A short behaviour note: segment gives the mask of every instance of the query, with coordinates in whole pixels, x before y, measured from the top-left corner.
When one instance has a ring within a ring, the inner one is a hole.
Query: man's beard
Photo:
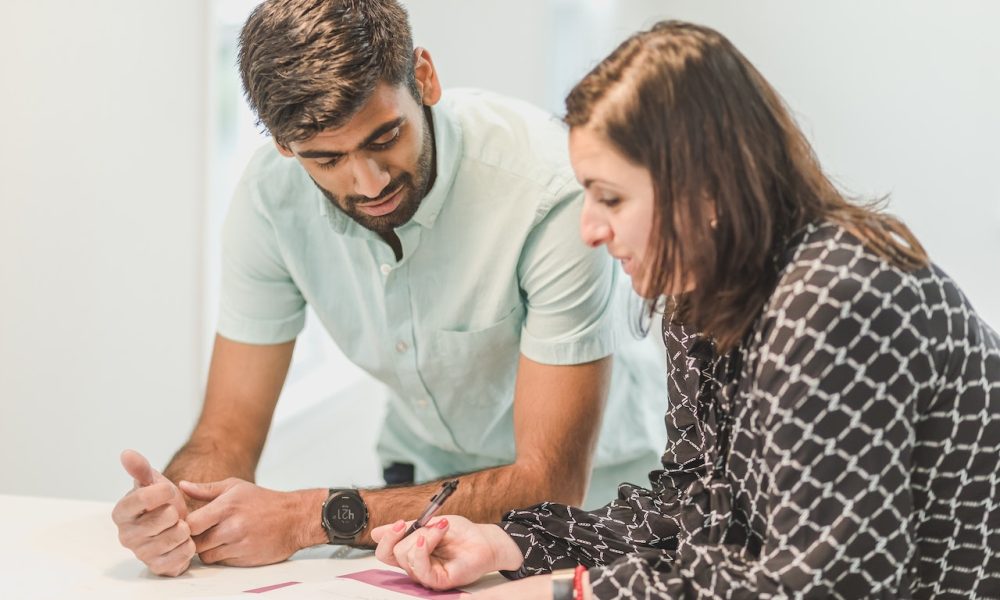
[[[423,198],[426,194],[432,169],[433,153],[433,140],[430,121],[425,118],[423,141],[415,173],[402,173],[390,181],[376,199],[363,196],[351,195],[339,198],[313,181],[330,202],[363,227],[381,234],[389,233],[409,221],[417,211]],[[366,214],[357,208],[358,204],[375,205],[398,191],[402,195],[400,202],[394,211],[386,215],[376,216]]]

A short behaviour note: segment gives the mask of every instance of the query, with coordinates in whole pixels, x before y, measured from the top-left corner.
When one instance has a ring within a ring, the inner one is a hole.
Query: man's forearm
[[[461,484],[440,510],[440,514],[457,514],[479,523],[496,523],[511,509],[531,505],[547,500],[576,504],[582,502],[582,494],[566,493],[566,486],[552,486],[552,478],[540,470],[517,463],[458,476]],[[417,485],[365,490],[360,491],[369,511],[368,525],[360,535],[358,540],[361,545],[374,545],[369,535],[372,528],[400,520],[413,520],[420,516],[432,497],[441,489],[441,481]],[[303,522],[303,546],[322,544],[328,540],[320,522],[321,506],[326,497],[326,490],[302,490],[301,494],[306,511],[314,513]]]
[[[194,482],[206,482],[217,481],[230,477],[235,477],[253,482],[257,459],[252,453],[225,446],[213,440],[196,440],[192,439],[179,449],[163,472],[164,476],[176,483],[182,479]]]
[[[294,348],[294,341],[277,344],[248,344],[234,341],[216,334],[202,412],[188,442],[177,452],[163,473],[175,483],[182,479],[194,482],[210,482],[235,477],[251,482],[255,480],[254,474],[269,430],[271,418],[284,381]]]

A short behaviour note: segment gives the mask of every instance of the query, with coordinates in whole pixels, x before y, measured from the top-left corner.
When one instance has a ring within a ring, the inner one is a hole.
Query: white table
[[[374,568],[389,569],[369,552],[331,546],[321,546],[300,551],[285,563],[253,568],[206,566],[196,561],[186,573],[176,578],[164,578],[154,575],[127,550],[121,547],[117,539],[117,530],[111,519],[112,503],[0,495],[0,598],[23,600],[38,598],[79,599],[130,599],[189,598],[243,594],[248,600],[277,600],[293,589],[249,595],[240,592],[290,581],[317,584],[331,580],[340,575]],[[414,599],[407,595],[372,588],[371,598]],[[498,584],[504,580],[494,573],[475,585],[476,589]]]

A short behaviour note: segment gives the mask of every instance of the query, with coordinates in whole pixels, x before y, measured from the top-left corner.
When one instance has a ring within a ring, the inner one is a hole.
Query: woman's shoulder
[[[764,322],[778,320],[797,322],[799,330],[823,331],[836,328],[854,331],[904,328],[937,344],[984,325],[959,287],[946,273],[933,263],[917,269],[906,269],[885,260],[845,227],[832,221],[809,225],[796,235],[788,248],[775,290],[765,306],[763,317]],[[962,327],[956,327],[956,319],[962,321]]]
[[[772,348],[788,348],[801,345],[834,348],[854,347],[863,339],[895,339],[905,328],[912,332],[926,330],[920,278],[880,258],[845,228],[835,223],[824,222],[809,225],[793,237],[787,249],[775,289],[765,305],[757,326],[757,343]],[[906,336],[918,345],[923,345],[918,339],[925,335]]]
[[[860,303],[877,298],[880,305],[901,302],[911,303],[919,300],[928,284],[940,289],[946,276],[933,265],[914,270],[908,270],[886,260],[877,254],[848,229],[837,223],[826,221],[810,224],[794,235],[786,250],[783,267],[769,305],[783,306],[794,300],[819,306],[831,303],[842,306]]]

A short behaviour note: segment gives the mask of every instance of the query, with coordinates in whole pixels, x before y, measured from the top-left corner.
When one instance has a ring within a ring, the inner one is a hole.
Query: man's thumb
[[[210,501],[214,499],[230,487],[226,481],[221,481],[198,483],[183,480],[178,483],[180,488],[186,495],[195,500],[206,501]]]
[[[155,474],[155,470],[150,465],[147,459],[139,453],[130,449],[123,451],[120,458],[122,466],[133,478],[138,486],[143,487],[150,485],[154,482]]]

